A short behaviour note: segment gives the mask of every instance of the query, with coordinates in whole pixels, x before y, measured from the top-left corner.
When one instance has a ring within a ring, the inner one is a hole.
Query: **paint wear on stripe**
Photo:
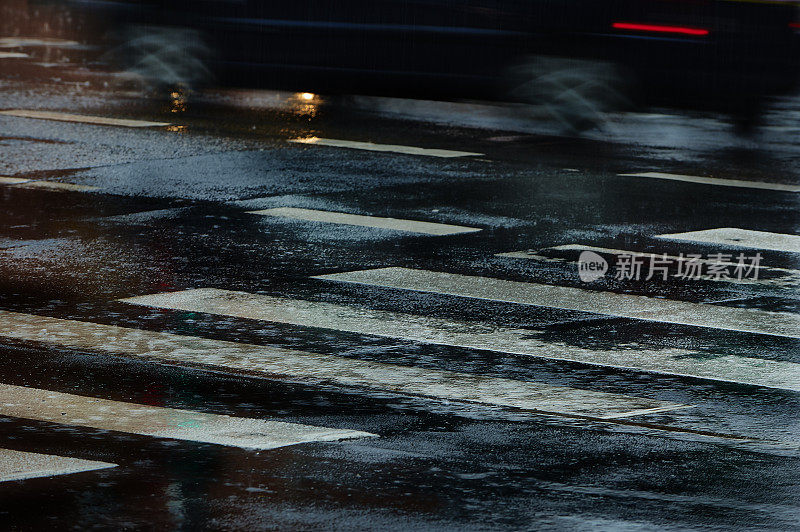
[[[434,317],[350,307],[343,305],[273,297],[211,288],[205,288],[125,298],[121,301],[150,307],[197,312],[295,325],[464,348],[531,356],[543,359],[577,362],[606,367],[627,369],[800,391],[800,364],[717,353],[707,353],[675,348],[654,349],[641,345],[628,345],[616,348],[586,348],[564,343],[541,340],[542,331],[505,327],[482,323],[448,320]]]
[[[34,388],[0,384],[0,415],[66,425],[77,426],[155,437],[214,444],[252,449],[267,449],[315,441],[333,441],[372,435],[364,432],[334,429],[267,420],[227,416],[193,411],[136,404],[82,396]],[[58,338],[59,331],[52,331],[53,338]]]
[[[478,232],[482,229],[446,224],[390,218],[358,215],[337,212],[285,207],[252,211],[248,211],[249,214],[289,218],[315,222],[320,222],[377,228],[384,229],[440,236],[456,234]]]
[[[278,348],[170,334],[91,323],[0,311],[0,336],[5,337],[143,358],[171,363],[200,365],[226,370],[257,374],[269,378],[293,379],[303,382],[352,386],[437,399],[459,401],[600,419],[626,417],[650,412],[654,409],[671,410],[685,406],[669,402],[544,384],[426,368],[409,367]]]

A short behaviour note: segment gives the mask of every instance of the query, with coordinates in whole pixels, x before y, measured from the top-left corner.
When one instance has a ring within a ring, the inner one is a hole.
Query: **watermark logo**
[[[586,282],[592,282],[598,280],[606,274],[609,268],[608,262],[601,256],[594,252],[586,250],[580,253],[578,264],[578,270],[581,281]]]
[[[760,252],[750,256],[743,254],[712,253],[704,257],[699,254],[681,254],[677,256],[660,255],[643,253],[620,253],[616,255],[613,278],[617,280],[650,280],[654,278],[664,280],[671,278],[690,280],[710,280],[714,281],[727,280],[742,281],[747,280],[756,281],[759,276],[759,270],[764,267],[760,264],[762,258]],[[579,276],[582,282],[593,282],[603,277],[609,270],[609,264],[601,255],[585,249],[580,255],[577,263]]]

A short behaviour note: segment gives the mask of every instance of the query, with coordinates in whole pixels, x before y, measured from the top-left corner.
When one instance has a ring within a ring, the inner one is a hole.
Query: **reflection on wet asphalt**
[[[153,100],[95,62],[97,51],[64,31],[49,36],[63,41],[9,41],[0,36],[0,51],[27,53],[0,75],[0,113],[0,386],[0,516],[10,529],[68,528],[393,529],[533,528],[540,529],[792,529],[800,526],[800,425],[798,311],[798,145],[794,131],[800,99],[777,101],[762,132],[752,140],[733,137],[720,117],[664,113],[617,115],[607,130],[579,139],[556,136],[551,124],[524,116],[513,106],[220,89]],[[715,278],[713,267],[734,267],[739,253],[761,257],[757,278]],[[589,283],[577,271],[583,249],[607,262],[608,273]],[[624,252],[640,260],[641,278],[616,276]],[[682,278],[689,255],[698,255],[703,276]],[[664,255],[670,266],[645,279]],[[86,116],[148,123],[105,121],[87,124]]]

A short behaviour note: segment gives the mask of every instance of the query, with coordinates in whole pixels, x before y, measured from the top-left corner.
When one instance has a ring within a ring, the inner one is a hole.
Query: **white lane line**
[[[48,477],[117,467],[117,464],[52,455],[18,451],[7,449],[0,449],[0,482],[23,480],[33,478]]]
[[[34,180],[28,180],[14,186],[17,188],[41,189],[57,191],[65,191],[86,192],[99,190],[99,188],[92,186],[48,181]]]
[[[720,186],[780,191],[795,192],[800,192],[800,186],[766,182],[728,179],[697,176],[675,174],[656,172],[644,172],[640,173],[623,173],[617,175],[628,177],[638,177],[677,181]]]
[[[326,428],[276,421],[220,415],[184,410],[143,405],[69,394],[34,388],[0,384],[0,415],[67,425],[85,427],[154,437],[215,444],[250,449],[269,449],[302,443],[318,441],[332,441],[373,435],[364,432]],[[64,331],[50,331],[54,336]]]
[[[17,185],[21,183],[26,183],[32,180],[25,178],[20,178],[5,176],[0,176],[0,185]]]
[[[0,52],[0,59],[13,59],[17,58],[21,59],[24,58],[28,58],[29,56],[28,54],[19,52]]]
[[[695,259],[685,256],[681,257],[652,252],[641,252],[577,244],[567,244],[547,248],[537,251],[529,250],[499,253],[495,255],[499,257],[547,261],[564,262],[564,259],[556,259],[540,254],[546,251],[592,251],[597,253],[615,255],[626,255],[646,259],[656,258],[678,263],[692,260],[700,264],[736,267],[737,263],[726,261],[719,261],[701,258]],[[746,278],[740,279],[735,278],[723,279],[716,279],[712,276],[705,276],[705,280],[728,282],[738,284],[765,284],[786,285],[800,283],[800,270],[766,266],[759,264],[756,268],[761,272],[777,272],[784,276],[768,279],[760,279],[755,280]]]
[[[656,238],[683,241],[699,242],[720,245],[750,248],[760,250],[770,250],[796,253],[800,253],[800,235],[776,233],[735,228],[716,228],[712,229],[679,233],[657,235]]]
[[[626,417],[687,407],[679,404],[624,395],[463,373],[380,363],[271,347],[215,340],[18,313],[0,311],[0,337],[39,342],[77,349],[83,349],[173,363],[199,365],[275,378],[290,379],[317,384],[331,384],[360,387],[422,397],[516,408],[539,412],[600,419]],[[208,415],[191,412],[167,415],[169,419],[189,418]],[[153,424],[157,415],[149,415],[148,423]],[[146,430],[149,425],[145,425],[139,430]]]
[[[315,222],[331,223],[392,230],[440,236],[456,234],[478,232],[482,229],[455,225],[391,218],[359,215],[337,212],[287,207],[283,207],[252,211],[247,211],[249,214],[289,218]]]
[[[111,118],[58,112],[18,109],[0,111],[0,115],[4,115],[25,118],[72,122],[100,125],[116,126],[137,128],[150,127],[159,127],[172,125],[170,123],[146,121],[140,120]]]
[[[4,38],[0,38],[0,48],[27,47],[49,46],[50,47],[68,47],[79,46],[78,42],[69,40],[50,38],[37,38],[15,37],[6,37]]]
[[[569,310],[651,321],[794,338],[800,338],[800,314],[721,306],[716,305],[654,298],[643,296],[490,278],[404,268],[383,268],[317,276],[314,278],[389,288],[408,290],[511,303]]]
[[[449,158],[485,155],[481,153],[439,149],[433,149],[399,145],[378,144],[367,142],[312,137],[306,138],[289,139],[289,142],[307,144],[365,150],[370,151],[402,153],[403,154],[428,156],[444,158]]]
[[[675,348],[653,349],[637,344],[605,349],[584,348],[564,343],[539,340],[542,331],[495,326],[483,323],[446,320],[433,317],[349,307],[343,305],[287,299],[211,288],[204,288],[175,292],[132,297],[120,301],[151,307],[198,312],[296,325],[465,348],[532,356],[545,359],[571,361],[600,366],[635,370],[800,391],[800,364],[717,353],[707,353]],[[13,336],[13,331],[4,330],[2,335]]]

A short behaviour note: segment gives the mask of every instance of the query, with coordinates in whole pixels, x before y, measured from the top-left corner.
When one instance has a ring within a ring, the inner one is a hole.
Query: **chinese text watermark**
[[[670,277],[689,280],[758,280],[761,257],[760,253],[749,255],[742,253],[712,253],[705,256],[698,254],[685,254],[681,253],[677,256],[670,256],[666,254],[642,253],[627,253],[616,255],[613,272],[614,280],[646,280],[657,279],[666,280]],[[607,260],[597,253],[588,250],[581,253],[578,262],[578,271],[581,281],[590,282],[600,279],[609,271],[610,267]]]

